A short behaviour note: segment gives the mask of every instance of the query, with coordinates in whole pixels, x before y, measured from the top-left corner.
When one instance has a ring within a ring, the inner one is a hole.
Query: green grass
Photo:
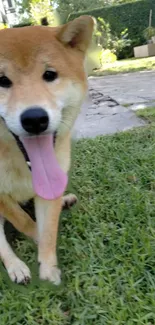
[[[54,289],[51,285],[38,282],[35,275],[33,284],[25,288],[11,284],[3,271],[0,276],[0,325],[70,325],[155,325],[155,319],[155,129],[151,125],[146,127],[112,136],[100,137],[93,140],[82,140],[75,146],[74,167],[71,182],[72,188],[79,196],[79,205],[69,211],[63,212],[60,226],[59,255],[63,277],[63,284],[58,288]],[[23,239],[16,242],[17,251],[28,263],[32,268],[36,255],[33,244]]]
[[[138,110],[136,113],[137,116],[143,118],[149,122],[150,123],[154,123],[155,121],[155,106],[151,107],[150,107],[143,109]]]
[[[124,73],[140,71],[145,70],[155,70],[155,57],[148,57],[150,58],[134,59],[135,58],[124,60],[120,60],[113,63],[105,64],[102,68],[92,72],[91,74],[95,76],[102,76],[112,74]]]

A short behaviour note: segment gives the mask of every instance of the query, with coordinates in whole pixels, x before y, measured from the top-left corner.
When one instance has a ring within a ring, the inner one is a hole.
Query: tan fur
[[[21,209],[19,205],[16,201],[12,200],[12,198],[7,196],[3,196],[0,201],[0,210],[2,215],[6,217],[9,222],[11,222],[16,229],[21,232],[35,240],[37,240],[37,237],[36,224],[23,209]]]
[[[47,279],[57,284],[60,282],[60,272],[57,268],[56,245],[57,234],[59,215],[65,199],[60,198],[52,201],[46,201],[36,196],[32,187],[31,173],[24,158],[13,137],[9,130],[20,136],[23,131],[20,124],[20,115],[27,107],[36,106],[41,106],[47,111],[51,119],[51,132],[57,127],[58,133],[55,148],[57,159],[62,169],[67,173],[70,166],[70,131],[79,112],[81,104],[85,96],[87,89],[87,80],[84,69],[84,62],[86,51],[90,43],[93,30],[93,19],[88,16],[83,16],[63,26],[54,28],[39,26],[0,30],[0,77],[4,75],[8,77],[13,83],[12,87],[8,89],[0,87],[0,116],[2,116],[5,122],[0,119],[0,214],[7,219],[20,231],[38,241],[38,257],[40,264],[40,278]],[[11,272],[7,269],[12,281],[23,282],[30,275],[25,265],[10,252],[12,259]],[[26,201],[32,198],[35,198],[37,226],[25,212],[19,207],[18,203]],[[42,75],[48,69],[54,69],[58,74],[58,79],[51,83],[47,83],[42,79]],[[2,251],[2,247],[0,247],[0,255],[4,257]],[[8,264],[7,257],[5,262],[6,268]],[[7,252],[9,246],[5,242]],[[17,265],[21,271],[22,272],[18,272]],[[3,233],[3,239],[5,243],[4,234]]]
[[[59,274],[58,270],[58,276],[55,277],[55,273],[57,269],[56,243],[58,227],[59,217],[61,211],[62,205],[62,199],[60,198],[56,200],[49,202],[42,199],[37,196],[35,200],[37,221],[40,221],[37,219],[42,219],[42,223],[40,229],[38,228],[39,251],[38,260],[40,263],[40,278],[54,282],[56,284],[60,284]],[[46,214],[46,219],[43,220],[42,215]]]

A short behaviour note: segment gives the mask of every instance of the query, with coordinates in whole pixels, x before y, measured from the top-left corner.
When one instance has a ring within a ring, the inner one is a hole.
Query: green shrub
[[[105,20],[103,18],[99,17],[97,19],[97,27],[95,33],[95,35],[97,39],[97,43],[101,45],[104,49],[110,48],[111,47],[112,39],[112,35],[110,27],[110,24],[105,22]]]
[[[131,51],[131,46],[132,42],[131,41],[128,37],[128,31],[126,28],[123,32],[122,30],[120,37],[115,36],[113,43],[113,48],[116,55],[118,59],[121,59],[129,57],[129,51]]]
[[[128,30],[126,29],[120,33],[119,37],[113,33],[112,32],[109,23],[106,23],[104,19],[100,17],[98,17],[96,26],[96,30],[94,34],[94,35],[96,38],[96,44],[102,46],[103,50],[107,49],[111,50],[111,52],[115,53],[118,58],[118,59],[125,58],[128,56],[128,49],[131,45],[131,40],[129,40],[128,35]]]
[[[152,39],[150,38],[154,36],[155,36],[155,28],[150,26],[151,27],[147,27],[144,31],[143,34],[145,39],[148,40]]]
[[[100,54],[100,58],[101,66],[106,63],[112,63],[116,61],[117,59],[117,57],[112,51],[108,50],[102,50]]]

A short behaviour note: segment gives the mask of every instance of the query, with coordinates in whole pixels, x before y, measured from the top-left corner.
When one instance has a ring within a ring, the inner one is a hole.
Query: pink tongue
[[[61,196],[65,190],[67,183],[67,175],[63,172],[58,164],[55,154],[53,144],[53,135],[45,135],[47,136],[24,137],[20,138],[26,150],[29,157],[31,163],[32,177],[32,181],[34,190],[37,195],[47,200],[52,200],[57,198]]]

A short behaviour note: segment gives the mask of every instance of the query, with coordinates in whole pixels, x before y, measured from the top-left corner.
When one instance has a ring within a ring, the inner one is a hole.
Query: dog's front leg
[[[61,211],[62,205],[62,197],[52,201],[48,201],[43,199],[39,197],[35,197],[35,206],[37,223],[38,231],[38,260],[40,264],[40,278],[44,280],[48,280],[52,282],[57,286],[60,282],[60,271],[57,266],[57,255],[56,250],[58,226],[59,222],[59,216]]]

